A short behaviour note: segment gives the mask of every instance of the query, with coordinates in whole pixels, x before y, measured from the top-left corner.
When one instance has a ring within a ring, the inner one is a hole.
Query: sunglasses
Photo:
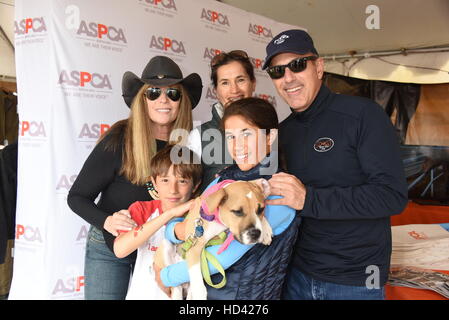
[[[308,60],[315,60],[319,57],[315,56],[308,56],[306,57],[299,58],[292,60],[292,61],[285,65],[280,65],[269,67],[267,70],[268,75],[273,79],[279,79],[283,77],[285,73],[285,69],[288,67],[292,72],[296,73],[304,71],[306,69]]]
[[[147,99],[153,101],[159,98],[162,93],[162,89],[160,88],[154,87],[150,87],[145,91],[145,95]],[[176,88],[166,88],[165,91],[167,97],[174,102],[178,101],[181,97],[182,96],[181,91],[180,89]]]
[[[237,59],[249,59],[248,55],[245,51],[241,50],[232,50],[234,51],[226,52],[221,52],[221,53],[214,56],[211,60],[211,67],[214,67],[222,63],[226,58]]]

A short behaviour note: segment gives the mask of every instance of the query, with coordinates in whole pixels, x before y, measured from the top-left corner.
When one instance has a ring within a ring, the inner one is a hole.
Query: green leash
[[[201,254],[201,269],[205,282],[211,287],[219,289],[226,285],[226,280],[225,271],[216,257],[204,248]],[[222,281],[215,285],[212,281],[208,264],[209,261],[219,272],[222,276]],[[221,232],[218,236],[210,240],[206,245],[206,247],[214,245],[218,245],[223,243],[226,239],[227,235],[226,232]]]
[[[222,232],[212,239],[208,241],[205,248],[202,251],[200,259],[201,259],[200,264],[203,277],[206,283],[210,286],[217,289],[221,288],[226,285],[226,280],[225,271],[215,256],[206,250],[207,247],[215,245],[220,245],[225,241],[227,236],[226,232]],[[184,260],[185,259],[186,253],[190,248],[196,244],[197,238],[193,236],[189,236],[186,240],[180,247],[181,254]],[[216,268],[223,277],[222,281],[217,284],[212,283],[209,267],[208,264],[209,262]]]

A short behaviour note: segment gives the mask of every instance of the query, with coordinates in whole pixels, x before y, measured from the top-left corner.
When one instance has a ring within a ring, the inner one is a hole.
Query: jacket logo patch
[[[331,138],[325,137],[321,138],[319,138],[314,144],[314,150],[318,152],[326,152],[332,149],[334,145],[334,141]]]

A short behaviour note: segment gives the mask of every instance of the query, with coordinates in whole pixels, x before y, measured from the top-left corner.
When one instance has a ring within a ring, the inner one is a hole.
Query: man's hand
[[[303,183],[297,178],[293,175],[281,172],[273,175],[269,182],[271,189],[271,195],[276,195],[281,196],[284,198],[269,200],[266,201],[266,204],[271,205],[285,205],[289,206],[294,209],[299,210],[303,210],[306,194],[306,189]]]
[[[169,297],[171,297],[171,288],[169,287],[165,287],[160,277],[160,274],[161,268],[159,268],[154,262],[153,265],[153,269],[155,272],[155,279],[160,289]]]
[[[128,210],[121,210],[117,212],[116,212],[105,220],[104,226],[103,226],[105,230],[106,230],[110,233],[115,236],[118,236],[118,231],[120,230],[124,230],[129,231],[138,226],[137,225],[131,218],[131,216]]]

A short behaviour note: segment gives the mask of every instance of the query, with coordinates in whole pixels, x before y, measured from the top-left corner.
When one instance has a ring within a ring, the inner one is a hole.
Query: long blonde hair
[[[113,132],[122,128],[123,132],[123,147],[122,164],[120,174],[124,175],[132,184],[143,185],[148,182],[151,175],[150,162],[153,157],[157,153],[156,140],[152,131],[152,122],[149,116],[146,99],[144,93],[150,85],[145,84],[139,90],[132,102],[130,116],[126,119],[118,122],[111,127],[106,134]],[[172,128],[168,143],[173,144],[177,143],[186,144],[186,136],[180,137],[172,134],[178,132],[190,132],[192,128],[192,112],[191,103],[187,92],[183,86],[179,85],[182,92],[178,114]],[[113,144],[117,144],[117,139],[114,140]]]

